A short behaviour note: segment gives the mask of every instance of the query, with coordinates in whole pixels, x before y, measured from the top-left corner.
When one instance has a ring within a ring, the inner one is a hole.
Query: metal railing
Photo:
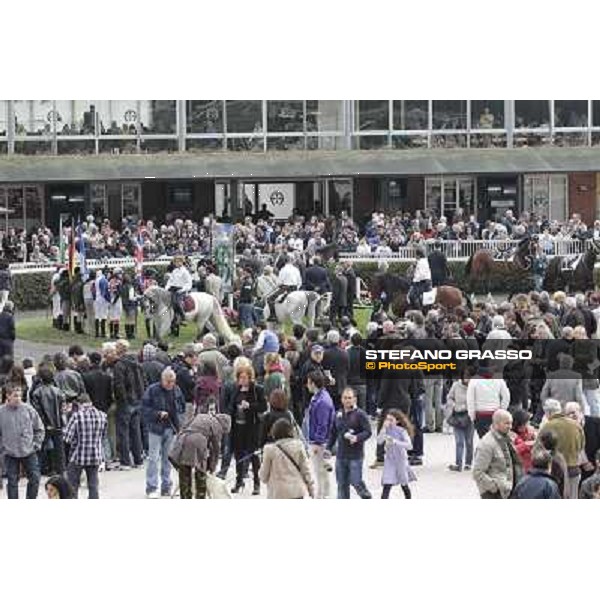
[[[503,252],[508,251],[518,246],[520,240],[449,240],[442,242],[442,251],[450,261],[465,261],[479,250],[483,249],[495,252]],[[377,261],[400,262],[416,260],[416,244],[401,247],[398,252],[382,253],[377,251],[366,254],[356,252],[352,253],[348,252],[340,253],[340,259],[352,262],[368,262]],[[548,257],[576,255],[585,251],[589,245],[590,240],[565,239],[548,241],[541,240],[542,249]],[[428,247],[430,242],[425,242]]]
[[[478,250],[487,249],[496,252],[510,250],[518,245],[518,240],[451,240],[442,242],[442,252],[447,256],[448,260],[458,262],[465,261]],[[405,262],[415,260],[417,244],[400,247],[399,252],[392,252],[388,254],[373,252],[366,254],[355,252],[340,252],[340,260],[355,262]],[[545,242],[542,240],[542,247],[547,257],[576,255],[585,251],[589,245],[590,240],[563,239]],[[9,270],[13,274],[23,273],[52,272],[62,264],[53,262],[47,262],[37,263],[12,263]],[[122,258],[96,259],[87,261],[88,270],[93,270],[101,267],[116,268],[132,268],[136,265],[133,257]],[[173,257],[163,256],[144,261],[144,266],[166,266],[171,262]],[[260,260],[267,261],[270,255],[260,254]],[[191,255],[192,263],[202,255]],[[428,247],[431,242],[426,242]]]

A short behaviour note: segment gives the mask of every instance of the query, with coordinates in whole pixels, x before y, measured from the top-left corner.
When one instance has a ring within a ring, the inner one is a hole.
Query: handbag
[[[447,421],[448,425],[461,429],[464,429],[468,428],[472,421],[467,411],[460,412],[454,412],[448,417]]]

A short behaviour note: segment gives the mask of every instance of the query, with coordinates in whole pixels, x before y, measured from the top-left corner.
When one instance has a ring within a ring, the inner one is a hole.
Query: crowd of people
[[[3,404],[0,409],[0,439],[9,497],[16,497],[19,473],[28,476],[27,497],[36,497],[42,472],[76,496],[82,472],[86,472],[89,498],[99,497],[98,471],[146,469],[145,495],[149,498],[173,495],[172,469],[178,469],[180,498],[205,498],[217,477],[230,480],[232,494],[242,493],[252,467],[252,493],[258,495],[265,484],[268,498],[331,497],[334,479],[337,498],[349,498],[351,487],[361,499],[374,497],[364,478],[366,442],[373,437],[377,448],[370,467],[381,470],[380,498],[389,498],[394,486],[400,486],[405,499],[412,496],[411,485],[421,468],[427,468],[426,439],[430,432],[454,433],[455,447],[448,472],[470,471],[482,498],[600,498],[600,399],[598,338],[600,322],[600,296],[595,293],[575,296],[532,292],[501,303],[483,302],[448,313],[437,309],[409,311],[405,318],[393,320],[381,308],[374,310],[363,336],[348,318],[338,327],[327,321],[318,329],[296,325],[290,335],[264,321],[242,331],[241,342],[225,343],[209,332],[172,357],[167,344],[150,340],[135,354],[126,339],[104,342],[100,352],[87,353],[73,345],[67,353],[44,357],[36,367],[27,359],[21,367],[4,358]],[[518,346],[522,340],[533,341],[533,360],[464,361],[455,373],[440,375],[414,371],[406,378],[368,378],[364,369],[365,351],[370,347],[433,349],[440,347],[483,349]]]
[[[356,252],[363,255],[385,256],[406,246],[421,243],[425,240],[499,240],[520,239],[527,235],[537,235],[544,250],[551,252],[553,242],[563,240],[600,239],[600,220],[588,226],[577,212],[564,223],[525,211],[516,217],[510,209],[496,220],[478,221],[475,215],[458,210],[451,218],[428,210],[390,213],[374,212],[366,222],[359,224],[343,211],[339,217],[307,216],[295,214],[284,222],[275,220],[264,203],[261,209],[234,224],[235,249],[239,255],[246,250],[256,253],[275,254],[290,249],[311,256],[329,246],[340,252]],[[219,218],[207,216],[200,222],[182,218],[173,218],[170,222],[159,225],[151,221],[136,221],[126,218],[116,227],[107,219],[96,219],[90,215],[81,224],[81,229],[74,232],[78,248],[83,244],[87,259],[132,258],[141,244],[145,260],[179,254],[205,256],[212,252],[213,237],[212,230],[216,222],[232,222],[225,214]],[[67,248],[71,239],[71,223],[64,226],[62,245],[59,233],[47,227],[40,227],[28,232],[13,227],[0,232],[2,257],[11,262],[58,263],[65,260],[60,248]]]
[[[227,342],[208,332],[171,357],[168,344],[154,340],[150,317],[146,319],[146,341],[138,353],[131,352],[130,341],[136,334],[138,296],[155,278],[146,270],[139,281],[116,269],[110,274],[101,269],[88,279],[56,270],[51,290],[56,328],[82,330],[91,303],[95,337],[105,339],[99,352],[85,352],[76,344],[67,352],[16,365],[11,355],[14,326],[11,304],[3,293],[0,318],[2,397],[0,409],[0,447],[9,498],[17,497],[19,475],[28,476],[27,498],[37,497],[41,474],[50,476],[49,497],[77,496],[83,470],[86,474],[89,498],[99,498],[99,471],[146,468],[145,493],[148,498],[173,495],[172,469],[177,469],[180,498],[214,496],[217,484],[232,472],[231,494],[243,492],[252,465],[252,493],[258,495],[265,484],[268,498],[330,497],[333,478],[340,498],[349,498],[352,487],[360,498],[373,498],[363,475],[366,442],[373,437],[376,449],[371,468],[382,468],[380,498],[389,498],[395,485],[407,499],[420,468],[427,468],[425,433],[454,433],[455,449],[448,472],[471,471],[481,498],[591,498],[600,496],[600,354],[596,340],[600,337],[600,294],[533,291],[502,302],[487,301],[448,310],[438,305],[424,307],[419,298],[445,269],[444,261],[422,251],[422,225],[410,235],[418,250],[411,291],[413,309],[398,319],[389,312],[390,298],[375,298],[367,325],[360,331],[355,320],[356,278],[351,263],[338,263],[329,271],[319,250],[345,239],[359,239],[358,229],[345,214],[338,220],[302,219],[277,226],[280,238],[261,238],[271,218],[265,214],[236,225],[236,242],[240,255],[232,285],[241,327],[239,340]],[[443,375],[413,371],[405,378],[368,378],[363,366],[368,348],[467,349],[519,348],[526,343],[533,350],[532,360],[462,361],[455,372]],[[261,308],[298,288],[331,294],[331,310],[316,328],[296,324],[289,335],[272,315],[267,323]],[[200,261],[196,272],[189,273],[182,255],[176,257],[165,281],[177,308],[179,294],[197,288],[223,301],[223,283],[211,261]],[[374,214],[359,243],[382,249],[387,235],[406,232],[401,218]],[[495,232],[517,237],[537,225],[524,214],[517,221],[508,210]],[[191,236],[210,227],[209,222],[180,224]],[[436,231],[441,237],[448,226],[440,218]],[[90,237],[103,235],[88,221]],[[159,239],[163,228],[145,225]],[[571,231],[583,231],[574,215]],[[140,231],[127,231],[132,243]],[[456,231],[461,221],[455,221],[448,230]],[[119,329],[122,313],[126,329]],[[477,228],[471,219],[464,227]]]

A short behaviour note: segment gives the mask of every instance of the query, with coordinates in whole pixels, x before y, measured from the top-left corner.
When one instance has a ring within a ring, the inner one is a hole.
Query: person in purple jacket
[[[312,371],[307,378],[307,389],[313,394],[307,411],[305,433],[310,449],[310,456],[317,483],[317,490],[315,498],[322,499],[327,498],[330,493],[329,473],[333,470],[330,464],[331,453],[326,449],[331,436],[335,418],[335,408],[330,395],[325,388],[325,376],[322,371]]]

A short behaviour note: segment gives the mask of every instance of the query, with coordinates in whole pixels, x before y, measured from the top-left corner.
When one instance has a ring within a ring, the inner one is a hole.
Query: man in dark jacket
[[[49,365],[40,365],[38,372],[40,384],[31,395],[31,404],[39,414],[45,429],[45,436],[41,452],[42,466],[42,473],[50,475],[63,475],[65,470],[65,455],[63,437],[62,411],[65,397],[61,390],[55,386],[53,372]]]
[[[330,330],[327,334],[327,346],[324,353],[322,365],[324,371],[334,379],[334,383],[326,386],[337,410],[340,406],[340,400],[343,390],[347,387],[347,383],[349,368],[349,358],[347,352],[340,347],[340,333],[336,330]]]
[[[357,395],[351,387],[343,390],[341,400],[343,409],[337,413],[334,423],[329,449],[332,450],[334,445],[337,444],[336,466],[336,477],[338,488],[338,499],[350,499],[350,484],[354,487],[359,496],[363,499],[371,499],[372,497],[363,479],[364,445],[371,435],[371,426],[367,414],[361,409],[357,407]]]
[[[432,286],[434,287],[446,284],[448,272],[447,260],[442,251],[442,244],[438,239],[434,244],[434,249],[428,256],[428,260],[430,267],[432,279]]]
[[[70,299],[71,309],[73,316],[73,324],[75,333],[82,334],[84,333],[83,326],[83,320],[86,313],[85,310],[85,303],[83,293],[83,287],[84,285],[79,266],[75,270],[73,279],[70,284]]]
[[[144,372],[145,380],[147,386],[160,381],[161,374],[166,365],[157,359],[157,347],[150,343],[148,343],[143,346],[142,353],[142,368]]]
[[[171,465],[168,457],[170,448],[175,434],[179,431],[181,414],[185,411],[185,404],[182,393],[176,383],[176,375],[172,368],[166,367],[161,376],[161,381],[148,387],[142,398],[143,417],[149,432],[149,454],[146,475],[146,494],[148,498],[153,499],[158,498],[159,474],[159,462],[160,464],[160,483],[162,496],[169,496],[171,489]]]
[[[322,266],[322,262],[320,256],[315,256],[312,265],[306,269],[304,281],[304,289],[311,291],[315,291],[319,293],[323,293],[331,291],[331,285],[327,269]]]
[[[14,343],[16,335],[15,328],[15,322],[13,314],[13,304],[11,301],[7,301],[4,306],[4,308],[0,314],[0,359],[5,356],[9,356],[12,358],[14,355]]]
[[[348,281],[341,267],[336,267],[335,275],[332,286],[332,294],[330,310],[330,320],[334,326],[339,318],[340,320],[342,316],[346,314],[347,304],[347,293]]]
[[[362,336],[357,332],[351,336],[351,347],[347,350],[348,358],[348,370],[347,385],[351,387],[356,393],[358,406],[363,410],[367,410],[367,382],[364,373],[364,367],[366,360],[366,351],[362,344]]]
[[[193,416],[193,409],[194,395],[196,384],[196,370],[198,361],[198,357],[197,353],[193,347],[189,346],[184,351],[183,360],[175,367],[176,377],[176,382],[183,395],[186,406],[185,419],[186,421]]]
[[[532,454],[532,467],[529,471],[516,485],[512,493],[511,498],[516,499],[561,499],[557,483],[551,476],[550,471],[552,460],[552,454],[546,449],[539,447],[534,447]]]
[[[102,355],[97,352],[93,352],[88,355],[91,366],[89,370],[84,372],[82,376],[86,390],[94,407],[104,413],[107,417],[107,434],[103,439],[103,447],[106,471],[111,469],[111,464],[117,459],[115,450],[116,448],[116,434],[115,419],[116,411],[114,393],[113,377],[102,367]]]
[[[141,421],[141,399],[144,393],[145,384],[143,371],[135,356],[127,353],[130,343],[126,340],[119,340],[116,345],[118,359],[114,366],[114,390],[117,409],[116,418],[116,432],[119,443],[120,463],[121,470],[128,470],[132,467],[131,454],[133,454],[134,466],[139,467],[143,465],[142,448]]]
[[[347,299],[346,314],[351,319],[355,318],[353,310],[356,297],[357,287],[357,278],[351,263],[347,262],[343,264],[343,273],[347,280]]]

